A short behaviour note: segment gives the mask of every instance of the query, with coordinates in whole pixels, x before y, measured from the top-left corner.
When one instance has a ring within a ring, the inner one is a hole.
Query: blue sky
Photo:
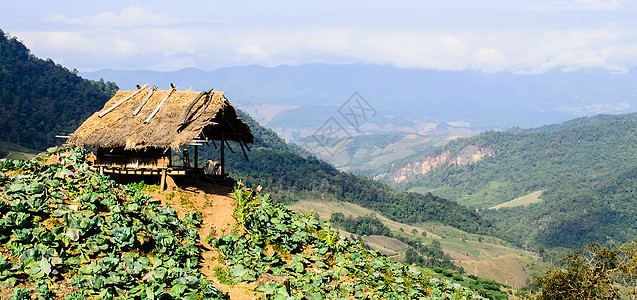
[[[191,67],[209,70],[229,66],[255,64],[270,66],[315,63],[365,63],[394,65],[399,67],[447,70],[473,70],[487,72],[541,73],[551,70],[573,70],[585,68],[599,68],[618,73],[626,72],[637,66],[637,1],[607,0],[482,1],[273,1],[258,3],[246,1],[36,1],[22,0],[3,4],[0,13],[0,29],[24,42],[37,57],[50,58],[68,68],[89,71],[104,69],[144,69],[168,71]]]

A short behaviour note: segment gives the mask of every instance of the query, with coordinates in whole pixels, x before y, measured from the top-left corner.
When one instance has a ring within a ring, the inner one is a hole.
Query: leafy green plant
[[[368,250],[358,241],[342,237],[326,223],[322,225],[310,215],[301,214],[290,211],[281,204],[272,203],[268,195],[255,194],[251,189],[237,188],[235,192],[237,203],[234,215],[238,224],[243,230],[218,237],[212,242],[222,254],[226,264],[231,266],[227,271],[227,278],[234,282],[253,282],[259,274],[267,273],[289,278],[289,285],[282,283],[266,283],[258,287],[267,299],[286,299],[291,296],[310,299],[366,298],[375,299],[411,299],[429,297],[457,299],[480,299],[481,297],[458,285],[428,277],[416,269],[395,262],[373,250]]]
[[[34,286],[35,294],[41,299],[54,299],[59,277],[69,278],[76,291],[66,295],[64,299],[158,299],[170,296],[186,298],[225,299],[229,296],[212,286],[199,271],[198,264],[200,251],[197,245],[199,241],[198,227],[202,217],[196,213],[189,214],[186,221],[179,219],[174,209],[160,206],[159,202],[141,193],[139,189],[119,185],[107,177],[91,171],[86,160],[86,150],[79,148],[54,148],[26,162],[0,160],[0,174],[11,174],[1,177],[5,183],[0,194],[0,252],[0,283],[11,286],[16,284],[18,277],[28,287]],[[44,164],[49,156],[57,156],[60,163]],[[24,297],[23,290],[15,289],[14,298]]]

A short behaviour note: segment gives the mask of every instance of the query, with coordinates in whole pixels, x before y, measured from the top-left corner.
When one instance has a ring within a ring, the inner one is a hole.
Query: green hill
[[[112,82],[94,81],[83,79],[77,75],[77,70],[70,71],[50,59],[44,60],[36,57],[20,42],[14,37],[10,38],[0,29],[0,141],[10,142],[34,149],[42,150],[62,142],[54,136],[72,133],[84,120],[94,112],[102,108],[104,103],[116,92],[117,86]]]
[[[446,198],[455,200],[462,204],[480,207],[485,218],[493,222],[498,231],[519,244],[529,243],[556,246],[578,247],[587,242],[599,241],[607,236],[623,242],[634,236],[637,221],[634,217],[635,181],[631,175],[637,167],[637,113],[617,115],[600,115],[528,130],[492,131],[470,138],[452,142],[436,153],[446,153],[452,157],[468,147],[487,149],[493,154],[472,163],[464,164],[447,164],[434,169],[426,174],[397,184],[399,188],[412,191],[431,192]],[[506,208],[490,211],[485,209],[538,191],[542,191],[540,201],[523,207]]]
[[[624,242],[633,240],[637,234],[637,221],[635,217],[637,213],[637,164],[619,171],[615,174],[602,177],[575,191],[566,196],[564,191],[548,190],[544,193],[545,203],[525,207],[507,208],[502,208],[498,210],[483,210],[481,215],[495,223],[501,236],[509,240],[528,241],[535,244],[576,248],[591,242],[605,242],[608,237],[616,241]]]

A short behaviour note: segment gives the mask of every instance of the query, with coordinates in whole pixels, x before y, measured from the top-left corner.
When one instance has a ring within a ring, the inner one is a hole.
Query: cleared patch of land
[[[394,238],[384,236],[374,235],[363,237],[363,241],[372,248],[379,250],[383,254],[389,256],[393,256],[401,253],[407,250],[409,247],[408,245]]]
[[[171,205],[182,219],[186,213],[197,211],[201,213],[202,221],[200,233],[202,248],[201,272],[213,282],[217,288],[229,293],[230,299],[245,300],[260,298],[260,294],[255,292],[256,284],[241,284],[229,285],[218,282],[214,271],[216,267],[225,265],[219,259],[219,254],[211,245],[206,242],[206,236],[214,237],[225,232],[229,232],[235,228],[235,221],[232,215],[236,201],[233,196],[232,188],[226,187],[204,182],[193,183],[189,181],[188,185],[176,184],[170,177],[166,191],[160,192],[158,186],[153,186],[145,192],[162,201],[163,205]]]
[[[18,160],[27,160],[33,158],[39,151],[24,147],[16,144],[5,142],[0,142],[0,159],[4,158]]]
[[[542,191],[540,190],[515,199],[495,206],[489,208],[492,209],[497,209],[505,207],[511,207],[526,206],[533,203],[537,203],[543,201],[540,198]]]
[[[309,201],[303,200],[287,206],[289,209],[306,213],[314,212],[316,215],[317,213],[322,220],[329,220],[332,213],[342,213],[346,216],[350,215],[356,217],[373,214],[392,231],[402,231],[410,233],[414,231],[421,235],[424,230],[422,228],[393,221],[371,210],[354,204],[338,201]],[[440,238],[440,237],[427,231],[425,235],[433,237]]]
[[[518,254],[509,254],[500,256],[485,260],[475,261],[460,261],[456,263],[464,268],[466,273],[495,280],[506,285],[510,286],[515,289],[526,287],[531,281],[531,276],[528,271],[530,265],[535,263],[536,258],[531,257]]]

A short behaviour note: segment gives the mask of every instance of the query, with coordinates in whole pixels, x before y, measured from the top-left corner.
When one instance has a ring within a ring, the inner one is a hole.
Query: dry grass
[[[228,134],[227,139],[252,143],[253,137],[248,126],[237,117],[234,109],[221,92],[214,91],[211,95],[200,98],[192,108],[188,116],[194,120],[186,124],[182,124],[185,112],[191,103],[199,96],[199,92],[183,91],[155,91],[137,115],[132,115],[147,96],[148,90],[137,94],[100,118],[99,111],[95,113],[76,130],[67,141],[70,145],[110,148],[121,147],[128,149],[142,149],[148,147],[175,148],[181,145],[188,144],[194,139],[203,135],[208,138],[219,139],[222,132]],[[102,111],[105,111],[136,91],[118,91],[115,96],[106,103]],[[145,123],[147,119],[167,95],[169,96],[159,110],[149,122]],[[233,132],[240,135],[228,135]]]
[[[537,258],[515,254],[509,254],[500,256],[485,260],[477,261],[462,261],[457,263],[464,268],[466,273],[495,280],[499,282],[512,287],[515,289],[519,289],[528,286],[531,280],[528,270],[528,266],[534,263]]]
[[[492,209],[498,209],[504,207],[511,207],[526,206],[533,203],[537,203],[542,201],[541,197],[542,191],[540,190],[515,199],[495,206],[489,208]]]
[[[355,217],[363,216],[373,214],[392,231],[398,231],[402,228],[405,233],[410,233],[415,229],[420,235],[425,230],[420,227],[405,224],[393,221],[373,211],[351,203],[336,201],[300,201],[287,206],[289,209],[306,213],[313,211],[318,214],[324,220],[329,220],[332,213],[342,213],[346,216],[351,215]],[[427,231],[426,235],[432,237],[439,238],[441,237]]]
[[[376,249],[383,254],[389,256],[394,256],[406,251],[409,247],[408,245],[394,238],[384,236],[374,235],[363,237],[363,241],[372,248]]]

